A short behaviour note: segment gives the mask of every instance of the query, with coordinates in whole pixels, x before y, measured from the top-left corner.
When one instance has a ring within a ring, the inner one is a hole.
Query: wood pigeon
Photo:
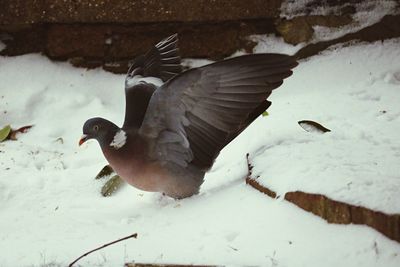
[[[267,99],[275,88],[279,87],[292,73],[291,69],[298,64],[292,56],[280,54],[251,54],[228,59],[182,72],[177,45],[177,35],[172,35],[156,45],[144,55],[136,58],[129,70],[125,83],[126,106],[124,123],[121,128],[106,119],[100,118],[92,118],[86,121],[83,127],[83,135],[79,145],[90,139],[97,139],[105,157],[117,174],[131,185],[144,191],[159,192],[177,199],[188,197],[198,193],[205,174],[212,166],[220,151],[237,136],[272,104]]]

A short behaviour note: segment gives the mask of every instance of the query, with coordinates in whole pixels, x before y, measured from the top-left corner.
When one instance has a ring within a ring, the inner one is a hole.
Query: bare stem
[[[137,238],[137,233],[134,233],[134,234],[127,236],[117,240],[111,242],[103,245],[102,246],[92,250],[82,255],[75,260],[73,262],[69,264],[69,267],[71,267],[77,262],[84,257],[96,251],[104,248],[111,245],[122,241],[131,238]]]

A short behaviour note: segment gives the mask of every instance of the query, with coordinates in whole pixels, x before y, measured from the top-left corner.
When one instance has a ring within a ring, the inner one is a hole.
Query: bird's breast
[[[104,154],[111,166],[118,175],[128,183],[133,186],[141,190],[154,192],[163,190],[163,184],[166,179],[167,174],[165,170],[155,162],[152,162],[142,157],[134,155],[136,154],[114,155],[119,153],[111,151],[105,151]]]
[[[106,158],[116,173],[129,184],[141,190],[153,192],[161,192],[174,198],[180,198],[190,196],[197,193],[200,185],[202,183],[202,179],[194,179],[191,174],[187,172],[185,168],[173,171],[164,164],[162,162],[149,159],[146,155],[148,154],[146,140],[139,140],[138,142],[132,143],[119,149],[115,149],[110,147],[103,148],[103,152]]]

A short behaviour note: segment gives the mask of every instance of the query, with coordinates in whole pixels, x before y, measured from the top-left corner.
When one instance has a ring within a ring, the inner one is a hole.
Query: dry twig
[[[67,266],[71,267],[77,262],[84,257],[96,251],[111,245],[122,241],[131,238],[137,238],[137,233],[134,233],[134,234],[127,236],[117,240],[111,242],[103,245],[102,246],[92,250],[82,255],[75,260]]]

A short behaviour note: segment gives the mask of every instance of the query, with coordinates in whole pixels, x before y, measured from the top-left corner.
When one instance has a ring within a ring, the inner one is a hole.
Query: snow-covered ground
[[[124,76],[111,74],[98,69],[88,70],[74,68],[65,63],[54,63],[39,54],[8,58],[0,56],[0,126],[11,124],[15,127],[34,124],[30,132],[19,136],[19,141],[0,142],[0,266],[64,266],[88,250],[121,237],[137,232],[139,238],[125,241],[85,257],[78,263],[82,266],[122,266],[125,261],[212,264],[246,266],[400,266],[400,245],[368,227],[351,225],[331,225],[285,201],[270,199],[244,183],[244,177],[247,173],[245,154],[249,152],[262,181],[278,192],[296,189],[324,193],[333,198],[389,212],[399,213],[400,169],[400,142],[397,137],[400,130],[400,39],[335,49],[300,63],[293,75],[273,95],[269,116],[261,117],[248,129],[223,151],[206,180],[199,195],[179,201],[168,199],[159,200],[159,196],[126,186],[113,197],[103,198],[99,192],[104,181],[94,180],[94,176],[106,163],[97,142],[90,142],[79,148],[77,144],[84,121],[89,117],[102,116],[120,124],[123,120],[124,104]],[[296,122],[304,119],[316,120],[333,131],[322,135],[305,132]],[[268,52],[268,46],[259,46],[257,52]]]
[[[339,28],[331,28],[317,25],[313,26],[314,33],[312,38],[311,43],[315,43],[338,38],[346,34],[358,31],[362,29],[378,22],[386,15],[390,15],[399,14],[400,10],[400,5],[398,0],[382,0],[378,1],[374,0],[364,0],[357,3],[347,4],[348,8],[350,6],[354,7],[354,14],[351,15],[353,22],[348,25],[343,26]],[[330,15],[342,15],[343,11],[343,7],[347,7],[345,1],[343,1],[343,5],[331,6],[319,3],[319,1],[311,0],[286,0],[282,2],[280,18],[291,19],[298,16],[319,15],[325,16]]]
[[[334,199],[392,214],[400,214],[400,66],[400,44],[399,39],[380,43],[336,49],[315,57],[297,67],[293,78],[289,79],[282,90],[277,90],[272,97],[273,104],[269,112],[274,115],[265,119],[268,126],[261,138],[264,144],[254,155],[254,176],[260,175],[260,181],[280,194],[290,191],[300,190],[313,193],[322,193]],[[307,133],[294,122],[305,119],[315,120],[328,128],[332,131],[325,134]]]

